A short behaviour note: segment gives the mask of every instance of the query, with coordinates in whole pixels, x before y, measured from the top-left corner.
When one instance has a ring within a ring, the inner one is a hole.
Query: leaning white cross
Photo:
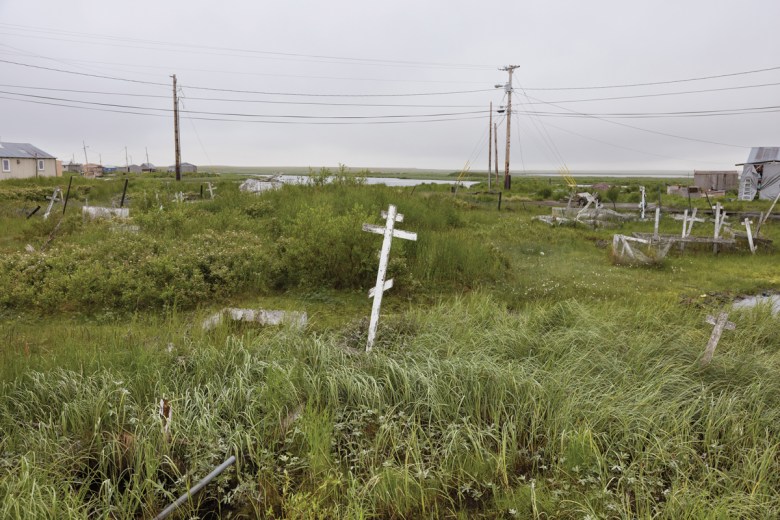
[[[717,319],[710,315],[706,316],[706,322],[714,326],[713,332],[707,345],[703,356],[701,360],[701,366],[706,366],[711,362],[717,345],[724,329],[734,330],[736,326],[733,322],[728,321],[728,313],[720,313],[717,318]]]
[[[50,201],[46,211],[43,216],[44,220],[48,219],[53,208],[53,205],[57,202],[62,202],[62,193],[60,188],[56,187],[52,195],[49,199]]]
[[[216,188],[212,186],[212,184],[211,182],[207,182],[207,188],[210,194],[210,197],[212,201],[214,198],[214,191]]]
[[[395,222],[403,222],[403,214],[398,213],[395,205],[389,205],[388,212],[382,211],[381,216],[387,220],[384,227],[364,223],[361,230],[379,234],[384,236],[380,257],[376,286],[369,291],[369,298],[373,298],[373,303],[369,327],[366,352],[370,352],[374,345],[383,292],[393,286],[393,279],[385,281],[385,279],[392,239],[393,237],[417,241],[417,233],[394,229]]]

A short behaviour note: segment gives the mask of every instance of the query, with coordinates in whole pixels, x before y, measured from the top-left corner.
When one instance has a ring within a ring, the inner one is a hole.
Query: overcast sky
[[[135,164],[149,159],[158,166],[174,163],[171,73],[177,75],[182,99],[182,160],[198,164],[321,166],[343,163],[351,167],[487,168],[488,107],[506,104],[505,91],[494,87],[507,81],[506,65],[520,65],[514,74],[511,170],[557,169],[565,164],[572,170],[734,169],[734,164],[745,160],[751,146],[780,146],[780,113],[766,108],[780,106],[780,42],[777,36],[780,3],[776,0],[612,0],[512,0],[490,1],[428,0],[378,2],[367,0],[221,2],[193,0],[114,2],[106,1],[0,0],[0,65],[0,140],[31,143],[64,160],[84,161],[83,142],[91,162],[124,165],[126,147]],[[499,161],[504,161],[505,122],[502,114],[493,113],[499,127]],[[719,115],[711,111],[760,108],[758,113]]]

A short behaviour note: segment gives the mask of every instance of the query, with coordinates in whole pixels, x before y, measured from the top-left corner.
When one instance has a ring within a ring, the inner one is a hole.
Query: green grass
[[[552,228],[531,218],[550,209],[522,204],[538,188],[517,182],[499,213],[492,198],[452,194],[438,187],[407,189],[364,186],[347,178],[330,185],[292,186],[258,196],[239,193],[234,183],[221,179],[216,200],[179,204],[169,202],[175,190],[196,193],[200,183],[133,179],[129,205],[138,233],[117,232],[110,223],[84,222],[76,211],[67,214],[44,254],[37,251],[60,220],[25,219],[14,212],[32,201],[9,198],[2,211],[0,291],[0,518],[149,518],[232,454],[238,462],[181,509],[180,517],[401,518],[773,518],[780,515],[780,382],[780,322],[766,307],[730,313],[737,330],[725,332],[710,366],[698,365],[711,330],[704,317],[724,309],[735,296],[780,288],[774,251],[726,250],[715,256],[709,248],[674,250],[660,265],[648,268],[614,265],[608,252],[612,234],[652,230],[652,222],[631,222],[616,229]],[[376,348],[370,356],[358,353],[364,346],[379,236],[359,231],[362,222],[380,223],[378,212],[393,202],[407,218],[398,226],[419,233],[418,242],[394,241],[391,268],[396,285],[385,295]],[[206,333],[199,323],[224,305],[302,310],[310,314],[310,325],[303,331],[226,323]],[[79,181],[90,197],[108,204],[121,188],[123,180]],[[156,408],[161,397],[173,403],[171,436],[164,436]],[[664,217],[660,231],[678,234],[681,223]],[[0,183],[0,194],[38,185]],[[780,229],[772,222],[763,231],[780,241]],[[696,224],[693,233],[704,233],[711,224]]]

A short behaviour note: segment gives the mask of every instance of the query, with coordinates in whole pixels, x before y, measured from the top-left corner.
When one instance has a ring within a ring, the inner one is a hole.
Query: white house
[[[62,176],[61,164],[58,169],[57,161],[55,157],[28,143],[16,143],[0,142],[0,179],[37,177],[46,176]]]

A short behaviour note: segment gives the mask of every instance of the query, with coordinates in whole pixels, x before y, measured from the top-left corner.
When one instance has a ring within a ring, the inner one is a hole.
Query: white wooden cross
[[[751,224],[749,218],[745,218],[743,224],[746,228],[746,232],[750,250],[752,254],[755,254],[756,248],[753,238],[751,228]]]
[[[214,191],[216,188],[212,186],[212,184],[211,182],[207,182],[207,187],[210,194],[210,197],[212,201],[214,198]]]
[[[370,352],[374,345],[383,292],[393,286],[393,279],[385,281],[386,272],[392,240],[393,237],[417,241],[417,233],[394,229],[395,222],[403,222],[403,214],[397,213],[397,207],[391,204],[387,212],[382,211],[381,216],[386,219],[385,227],[364,223],[361,230],[379,234],[384,236],[380,257],[376,286],[369,291],[369,298],[373,298],[373,303],[369,327],[366,352]]]
[[[715,208],[714,240],[719,239],[721,231],[727,216],[726,211],[722,209],[721,203],[717,202]],[[713,245],[713,252],[716,253],[718,252],[718,245],[716,241]]]
[[[659,232],[660,214],[660,208],[658,205],[655,210],[655,215],[654,228],[653,239],[656,241],[660,240]]]
[[[706,322],[714,326],[714,328],[708,343],[706,347],[705,352],[701,360],[701,366],[706,366],[711,362],[717,345],[724,329],[734,330],[736,326],[733,322],[728,321],[728,314],[723,312],[718,315],[717,319],[710,315],[706,316]]]
[[[50,201],[46,211],[43,216],[44,220],[48,219],[51,212],[54,204],[59,201],[62,202],[62,193],[60,188],[56,187],[52,195],[49,199]],[[59,195],[59,200],[58,198]]]
[[[641,221],[645,219],[645,213],[647,204],[646,199],[646,191],[644,186],[640,186],[641,200],[639,204],[640,212],[641,212],[640,217]]]

